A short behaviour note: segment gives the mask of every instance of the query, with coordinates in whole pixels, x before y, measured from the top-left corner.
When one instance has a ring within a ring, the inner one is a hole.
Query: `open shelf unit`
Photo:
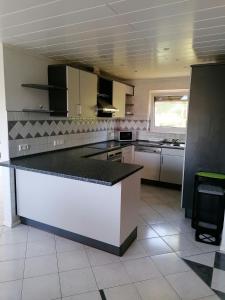
[[[56,86],[52,85],[36,84],[32,84],[28,83],[30,84],[21,84],[22,87],[26,87],[31,88],[42,90],[67,90],[67,88],[63,87]]]
[[[133,99],[133,96],[129,95],[126,95],[125,111],[125,116],[127,117],[132,116],[134,115],[133,106],[134,108],[134,103],[132,103]]]

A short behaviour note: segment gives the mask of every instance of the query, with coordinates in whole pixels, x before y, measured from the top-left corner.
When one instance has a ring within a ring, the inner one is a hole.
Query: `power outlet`
[[[53,144],[54,147],[59,146],[64,144],[64,140],[62,139],[57,139],[59,140],[55,140],[54,139]]]
[[[20,144],[18,147],[19,151],[25,151],[30,150],[31,146],[27,144]]]
[[[108,131],[107,134],[107,138],[109,139],[113,139],[114,135],[112,131]]]

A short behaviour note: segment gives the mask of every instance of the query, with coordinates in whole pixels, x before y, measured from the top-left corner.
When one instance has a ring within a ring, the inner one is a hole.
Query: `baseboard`
[[[97,249],[119,256],[122,256],[136,238],[137,236],[137,227],[133,230],[120,247],[119,247],[100,241],[81,235],[62,229],[32,220],[27,218],[21,217],[21,223],[24,224],[49,232],[68,239],[72,240]]]
[[[182,185],[172,183],[168,183],[159,181],[144,179],[141,179],[141,183],[148,185],[151,185],[161,187],[172,189],[180,190],[182,189]]]

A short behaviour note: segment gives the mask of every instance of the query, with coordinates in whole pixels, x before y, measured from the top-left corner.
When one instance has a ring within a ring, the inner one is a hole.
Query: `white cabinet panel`
[[[133,96],[134,94],[134,87],[129,85],[126,85],[126,92],[125,90],[126,95],[130,95]]]
[[[183,164],[184,160],[183,156],[173,155],[162,155],[161,166],[160,181],[170,183],[178,184],[182,184],[183,168]]]
[[[159,180],[160,168],[160,155],[159,153],[155,153],[141,152],[135,151],[134,159],[135,163],[141,165],[145,167],[142,170],[141,178],[158,181]]]
[[[82,117],[95,117],[96,115],[97,95],[97,75],[87,72],[80,70],[80,93],[81,113]]]
[[[122,162],[125,163],[133,163],[133,152],[134,146],[129,146],[122,149]]]
[[[113,82],[113,106],[116,107],[119,111],[114,114],[114,117],[124,118],[125,116],[125,110],[126,92],[126,85],[122,83],[114,81]]]
[[[67,89],[68,87],[67,94],[67,102],[68,116],[71,117],[77,116],[79,115],[78,106],[80,104],[79,93],[79,70],[71,67],[67,67],[66,69],[67,75]]]

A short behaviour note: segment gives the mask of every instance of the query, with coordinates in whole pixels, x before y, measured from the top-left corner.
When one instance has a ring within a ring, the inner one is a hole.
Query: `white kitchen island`
[[[2,165],[14,168],[16,183],[16,192],[17,214],[20,218],[22,223],[30,225],[108,252],[121,256],[135,239],[137,235],[138,209],[140,198],[140,171],[142,167],[136,165],[82,158],[76,150],[66,150],[58,153],[48,153],[31,157],[14,159]]]
[[[16,170],[17,186],[17,213],[21,217],[22,223],[33,225],[86,244],[121,256],[127,247],[136,235],[137,217],[140,189],[140,173],[138,172],[126,178],[120,182],[112,186],[108,186],[65,178],[21,170]]]

